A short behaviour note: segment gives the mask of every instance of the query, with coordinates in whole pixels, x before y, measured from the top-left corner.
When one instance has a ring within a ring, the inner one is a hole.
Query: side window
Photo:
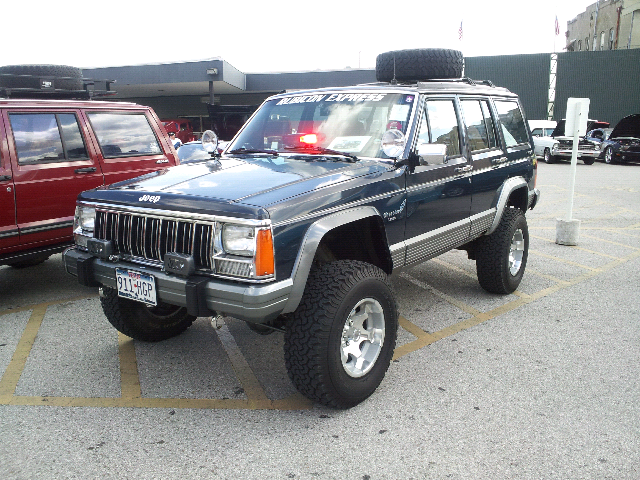
[[[138,156],[161,153],[161,149],[144,113],[137,113],[133,114],[119,113],[93,112],[88,115],[104,157],[109,158],[127,156]]]
[[[426,106],[426,113],[428,118],[429,132],[429,143],[443,145],[445,149],[445,154],[444,163],[449,157],[459,156],[461,151],[460,146],[460,139],[457,116],[455,110],[453,100],[428,100]],[[423,122],[423,128],[426,127],[427,122]],[[424,133],[420,133],[424,138]]]
[[[531,132],[532,134],[532,136],[543,136],[543,129],[541,128],[536,128]]]
[[[510,147],[521,144],[527,143],[529,140],[521,111],[517,102],[515,101],[500,100],[495,102],[506,146]]]
[[[60,114],[50,113],[27,114],[21,113],[10,113],[9,116],[19,163],[23,164],[75,160],[88,158],[83,138],[81,134],[75,114],[71,113]]]
[[[496,147],[496,143],[493,122],[488,106],[487,101],[471,100],[462,100],[461,104],[465,119],[467,131],[467,139],[469,143],[469,147],[472,152]]]

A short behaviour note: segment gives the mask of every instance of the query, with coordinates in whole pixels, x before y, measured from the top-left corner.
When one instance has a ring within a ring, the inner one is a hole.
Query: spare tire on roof
[[[449,49],[428,48],[424,49],[411,49],[386,52],[378,55],[376,61],[376,77],[378,81],[389,82],[395,79],[400,82],[413,82],[430,79],[444,79],[461,78],[464,70],[464,58],[461,51]]]
[[[42,89],[41,80],[53,80],[53,85],[49,88],[57,90],[83,90],[84,86],[83,79],[82,70],[76,67],[60,65],[12,65],[0,67],[0,87],[10,89],[28,88],[31,89]]]

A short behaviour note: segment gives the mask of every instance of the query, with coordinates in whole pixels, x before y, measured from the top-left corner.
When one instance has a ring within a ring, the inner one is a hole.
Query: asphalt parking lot
[[[474,263],[458,250],[406,271],[393,279],[402,318],[395,358],[381,386],[371,398],[348,411],[337,411],[314,405],[296,393],[288,379],[284,365],[281,334],[258,336],[241,322],[228,318],[216,325],[201,317],[184,335],[155,345],[132,341],[111,327],[101,312],[96,290],[82,287],[63,271],[59,255],[38,266],[21,270],[0,266],[0,479],[71,478],[424,479],[640,479],[640,165],[606,165],[599,162],[591,166],[578,164],[573,217],[582,220],[578,247],[555,245],[555,218],[565,216],[568,201],[569,163],[539,165],[538,186],[542,193],[541,203],[528,216],[531,243],[528,267],[519,290],[509,296],[488,295],[477,283]]]

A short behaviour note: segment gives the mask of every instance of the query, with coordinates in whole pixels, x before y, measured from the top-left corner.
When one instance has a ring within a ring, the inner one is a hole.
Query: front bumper
[[[293,284],[292,279],[266,284],[243,284],[239,282],[224,281],[203,276],[192,276],[184,278],[141,265],[124,262],[111,262],[95,257],[71,247],[62,254],[66,272],[77,277],[80,284],[87,286],[104,286],[116,289],[115,268],[126,268],[155,276],[157,299],[165,303],[186,307],[189,313],[196,316],[211,316],[216,313],[254,323],[262,323],[276,318],[283,310],[289,298]]]
[[[591,158],[596,159],[600,156],[601,152],[598,150],[578,150],[577,154],[577,158]],[[552,155],[562,158],[572,158],[572,150],[570,149],[566,150],[562,149],[553,149]]]

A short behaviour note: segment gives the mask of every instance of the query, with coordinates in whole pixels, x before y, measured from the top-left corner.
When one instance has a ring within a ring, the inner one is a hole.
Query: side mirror
[[[217,154],[218,138],[216,134],[211,130],[206,130],[203,134],[201,140],[204,150],[210,153]]]
[[[440,164],[444,164],[446,159],[447,151],[447,146],[444,144],[425,143],[419,145],[418,149],[418,153],[420,165]]]
[[[384,153],[390,158],[397,159],[404,152],[406,145],[406,138],[400,130],[394,129],[390,129],[383,134],[381,142],[381,147]]]

